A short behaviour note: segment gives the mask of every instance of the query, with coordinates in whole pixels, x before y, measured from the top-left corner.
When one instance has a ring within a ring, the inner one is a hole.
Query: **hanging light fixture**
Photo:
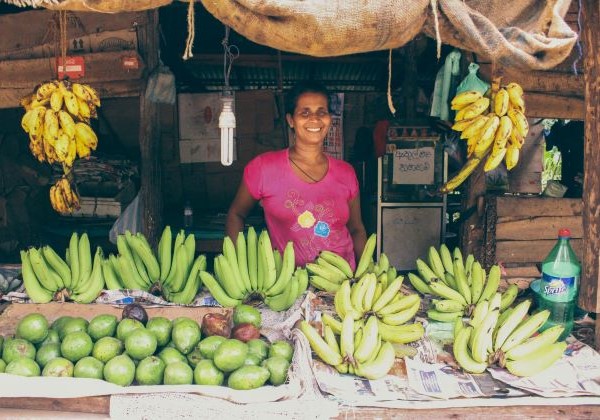
[[[224,50],[224,62],[223,66],[224,74],[224,86],[221,98],[222,108],[219,118],[221,154],[221,164],[225,166],[230,166],[234,159],[234,136],[236,125],[236,121],[234,111],[234,96],[229,84],[229,77],[233,61],[239,56],[239,51],[236,45],[229,46],[229,34],[230,28],[225,26],[225,36],[222,42]]]

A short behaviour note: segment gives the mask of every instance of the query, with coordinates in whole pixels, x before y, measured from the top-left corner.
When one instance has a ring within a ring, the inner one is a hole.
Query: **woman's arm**
[[[349,219],[347,223],[347,227],[352,238],[355,256],[357,262],[360,257],[364,249],[367,238],[366,231],[361,218],[360,197],[358,193],[349,203]]]
[[[227,214],[225,229],[227,237],[228,236],[235,242],[240,231],[243,231],[245,218],[257,202],[251,195],[243,180],[242,181]]]

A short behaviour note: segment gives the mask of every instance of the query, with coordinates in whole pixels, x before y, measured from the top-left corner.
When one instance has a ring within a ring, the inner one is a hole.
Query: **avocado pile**
[[[269,342],[250,334],[237,335],[242,339],[230,338],[231,331],[260,327],[261,318],[259,310],[242,304],[232,317],[233,327],[225,329],[225,335],[207,335],[202,323],[188,317],[181,317],[171,320],[164,317],[124,317],[119,321],[117,316],[110,314],[99,314],[89,321],[81,317],[60,316],[50,324],[43,315],[36,313],[28,314],[19,321],[14,336],[0,337],[0,371],[14,375],[92,378],[101,379],[121,386],[138,385],[225,385],[238,390],[254,389],[269,384],[277,386],[285,383],[294,348],[286,341]],[[137,311],[124,310],[124,315],[141,313]]]

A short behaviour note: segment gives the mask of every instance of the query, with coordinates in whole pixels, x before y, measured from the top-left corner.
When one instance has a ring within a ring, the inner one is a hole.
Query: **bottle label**
[[[542,275],[541,294],[545,296],[548,300],[559,301],[568,301],[575,298],[577,293],[577,277],[557,277],[546,274]]]

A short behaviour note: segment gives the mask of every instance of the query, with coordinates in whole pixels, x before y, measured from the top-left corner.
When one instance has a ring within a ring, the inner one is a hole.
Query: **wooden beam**
[[[551,250],[556,243],[556,239],[549,240],[538,240],[516,241],[496,241],[496,258],[497,262],[514,263],[541,263]],[[577,255],[581,256],[583,252],[583,240],[574,238],[571,242],[572,247]]]
[[[577,75],[572,73],[561,73],[553,71],[525,71],[509,68],[503,68],[503,83],[518,82],[523,88],[526,93],[537,93],[556,94],[562,96],[578,97],[583,99],[584,93],[584,78],[582,74]],[[484,80],[491,80],[491,63],[480,63],[479,73]]]
[[[147,99],[145,95],[140,95],[140,130],[139,135],[141,166],[141,186],[140,197],[142,205],[142,231],[152,246],[158,242],[159,231],[163,228],[163,219],[162,214],[163,208],[160,159],[160,130],[159,105]],[[140,32],[141,41],[140,46],[150,74],[158,67],[158,51],[159,47],[158,24],[158,10],[147,11],[148,23]]]
[[[579,297],[579,305],[587,311],[600,312],[600,164],[600,36],[600,3],[596,0],[582,0],[582,36],[584,48],[585,111],[584,136],[584,169],[583,208],[584,250],[582,264],[581,287]],[[596,349],[600,349],[600,328],[596,328]]]
[[[585,116],[585,108],[583,98],[537,93],[526,93],[525,97],[526,109],[526,114],[528,118],[549,118],[568,119],[583,120]]]
[[[573,238],[581,238],[583,234],[582,229],[582,219],[578,216],[564,216],[538,217],[533,213],[530,218],[519,220],[507,221],[496,224],[496,240],[518,240],[525,238],[530,240],[541,239],[549,239],[556,240],[558,230],[563,227],[569,228]]]
[[[517,217],[545,216],[554,216],[558,215],[565,216],[580,216],[582,213],[582,201],[578,199],[555,198],[549,197],[528,197],[505,196],[501,197],[497,197],[497,215],[500,221],[504,217],[519,218]]]

